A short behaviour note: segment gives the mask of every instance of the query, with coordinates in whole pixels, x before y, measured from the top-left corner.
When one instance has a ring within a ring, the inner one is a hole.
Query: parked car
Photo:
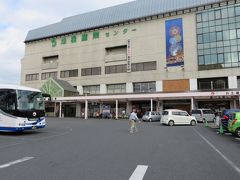
[[[190,116],[187,112],[187,111],[180,110],[176,109],[167,109],[169,110],[164,110],[162,114],[161,123],[164,124],[171,126],[179,124],[186,124],[191,125],[193,126],[197,124],[197,121],[195,117],[194,116]]]
[[[238,136],[239,138],[240,136],[240,112],[236,112],[232,113],[232,120],[231,118],[228,122],[228,131]]]
[[[226,109],[222,111],[221,121],[222,125],[225,130],[228,130],[228,123],[229,119],[234,119],[230,116],[235,112],[240,112],[240,109]]]
[[[195,117],[198,122],[205,122],[207,119],[208,123],[209,121],[213,121],[215,120],[215,116],[214,112],[210,109],[195,109],[197,110],[192,110],[191,113],[192,116],[196,116]]]
[[[149,111],[146,111],[142,118],[143,121],[151,121],[149,122],[154,121],[160,121],[161,119],[161,113],[159,112],[151,111],[153,112]]]

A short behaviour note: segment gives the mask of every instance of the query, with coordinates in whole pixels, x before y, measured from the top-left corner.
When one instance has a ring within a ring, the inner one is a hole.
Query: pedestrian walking
[[[137,110],[133,109],[132,113],[131,113],[129,118],[130,124],[130,133],[133,133],[134,131],[137,132],[138,131],[136,125],[137,121],[139,120],[137,116],[136,111]]]

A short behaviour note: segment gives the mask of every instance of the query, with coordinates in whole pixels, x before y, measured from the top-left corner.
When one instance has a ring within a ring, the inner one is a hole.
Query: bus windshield
[[[28,91],[24,90],[17,90],[17,109],[20,110],[44,110],[44,103],[43,99],[42,94],[41,92]]]

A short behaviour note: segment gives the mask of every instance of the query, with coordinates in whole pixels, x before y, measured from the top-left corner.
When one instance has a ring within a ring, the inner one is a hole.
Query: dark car
[[[228,130],[228,123],[229,119],[232,119],[232,117],[231,117],[234,112],[240,112],[240,109],[225,109],[224,111],[223,109],[221,120],[223,127],[225,130]]]

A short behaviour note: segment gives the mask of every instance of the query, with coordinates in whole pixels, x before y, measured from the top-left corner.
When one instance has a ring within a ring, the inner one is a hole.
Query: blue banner
[[[184,50],[183,35],[182,18],[177,18],[179,19],[167,20],[165,23],[166,41],[166,65],[167,67],[176,66],[184,66]]]

